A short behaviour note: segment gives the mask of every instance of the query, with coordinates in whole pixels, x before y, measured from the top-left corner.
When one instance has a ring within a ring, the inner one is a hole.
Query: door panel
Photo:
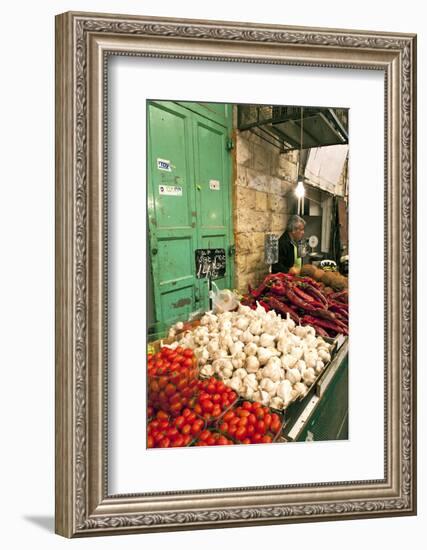
[[[232,243],[230,175],[230,154],[227,148],[231,117],[231,109],[228,105],[161,102],[150,102],[148,106],[148,182],[149,247],[152,269],[156,322],[168,324],[179,319],[187,319],[190,313],[201,308],[208,309],[208,286],[206,281],[195,279],[195,248],[225,248],[227,255],[226,276],[216,281],[219,288],[232,288],[233,266],[228,255],[229,248]]]
[[[156,321],[165,323],[185,317],[196,307],[195,296],[194,252],[197,242],[194,219],[195,203],[192,163],[192,127],[188,111],[168,102],[157,103],[153,102],[148,105],[148,138],[149,164],[148,168],[149,188],[149,219],[150,251],[152,264]]]
[[[199,236],[198,241],[200,248],[225,248],[227,260],[225,276],[215,281],[216,285],[220,288],[232,288],[233,277],[232,271],[233,267],[232,260],[228,254],[232,239],[231,214],[230,165],[230,153],[227,149],[228,130],[222,126],[199,116],[195,116],[194,127],[195,167],[196,194]],[[199,282],[201,306],[208,309],[208,292],[206,283]]]

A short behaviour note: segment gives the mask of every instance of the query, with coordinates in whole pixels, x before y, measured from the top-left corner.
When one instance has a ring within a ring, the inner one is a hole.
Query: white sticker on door
[[[216,180],[210,180],[209,182],[209,186],[210,190],[220,191],[220,181]]]
[[[183,190],[183,188],[179,186],[173,186],[159,185],[159,194],[161,195],[178,196],[182,196]]]
[[[157,158],[157,168],[160,170],[171,172],[171,164],[169,160],[168,160]]]

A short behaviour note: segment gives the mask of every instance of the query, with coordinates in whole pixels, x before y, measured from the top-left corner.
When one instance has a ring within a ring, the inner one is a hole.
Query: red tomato
[[[255,413],[255,415],[258,420],[262,420],[264,418],[265,414],[263,409],[262,408],[258,408]]]
[[[221,399],[221,394],[217,393],[213,394],[212,398],[212,402],[215,403],[220,403],[222,398]]]
[[[272,437],[269,435],[264,435],[261,440],[262,443],[272,443]]]
[[[277,433],[279,432],[281,428],[281,424],[280,421],[273,420],[271,424],[270,429],[273,433]]]
[[[179,433],[177,428],[172,426],[167,429],[166,433],[169,438],[174,439]]]
[[[182,447],[184,444],[184,438],[180,433],[173,441],[171,446],[174,447]]]
[[[269,429],[272,421],[272,415],[267,413],[264,418],[264,423],[267,430]]]
[[[256,444],[261,442],[262,436],[260,433],[257,432],[253,434],[252,439],[252,443]]]
[[[235,435],[236,439],[240,440],[240,441],[244,439],[246,437],[247,433],[245,427],[239,427],[236,431]]]
[[[242,440],[242,444],[251,444],[251,442],[250,438],[247,437]]]
[[[185,424],[186,420],[184,416],[180,415],[174,421],[175,426],[179,429],[181,429],[184,424]]]
[[[165,388],[165,392],[168,397],[169,397],[173,396],[176,392],[176,389],[174,385],[170,383],[168,383]]]
[[[198,403],[194,406],[194,410],[196,414],[201,415],[203,411],[202,412],[202,408],[200,404]]]
[[[217,417],[221,415],[222,411],[222,409],[220,405],[216,404],[214,406],[213,404],[212,415],[213,417]]]
[[[205,441],[206,440],[210,437],[211,433],[209,430],[204,430],[200,433],[199,438],[199,440]]]
[[[192,425],[188,423],[187,423],[183,425],[181,429],[181,433],[185,435],[190,434],[191,432]]]
[[[149,448],[153,448],[154,446],[154,440],[153,436],[149,435],[148,434],[147,441],[147,447]]]
[[[240,418],[236,416],[234,416],[230,419],[229,424],[230,426],[235,425],[239,424]],[[225,417],[224,418],[225,420]]]
[[[183,446],[187,446],[191,441],[191,435],[189,434],[187,434],[183,436],[184,441],[183,442]]]
[[[250,413],[248,417],[248,423],[252,425],[255,425],[257,423],[257,419],[255,415],[256,414]]]
[[[232,436],[234,436],[237,430],[238,429],[236,424],[232,425],[230,425],[228,429],[228,434]]]
[[[227,422],[223,422],[219,425],[219,429],[224,432],[227,432],[228,431],[228,427],[229,427]]]
[[[188,408],[186,408],[182,411],[182,415],[186,418],[193,412]]]
[[[225,414],[223,418],[226,422],[230,421],[231,419],[235,417],[235,415],[234,411],[231,411],[231,410],[226,413]]]
[[[250,411],[251,411],[252,407],[252,404],[250,402],[246,401],[244,401],[242,405],[243,409]]]
[[[193,422],[191,429],[191,433],[195,435],[200,432],[202,428],[204,423],[203,422],[201,419],[198,419]]]
[[[252,436],[255,432],[255,426],[252,424],[248,424],[246,427],[246,429],[248,436]]]
[[[157,433],[153,434],[154,442],[155,440],[156,444],[160,442],[164,437],[164,434],[161,432],[155,432]]]
[[[261,434],[265,434],[266,428],[265,424],[263,420],[259,420],[256,425],[256,431]]]
[[[252,410],[254,411],[259,408],[262,407],[262,404],[258,402],[253,402],[252,405]]]
[[[208,444],[207,445],[206,441],[199,441],[194,445],[199,446],[207,446]]]
[[[188,348],[186,349],[184,349],[182,353],[185,357],[190,358],[192,358],[194,354],[193,350]]]
[[[210,412],[213,410],[214,406],[211,400],[205,399],[201,402],[202,409],[206,412]]]
[[[214,435],[210,435],[206,440],[206,444],[210,446],[215,445],[216,443],[216,441],[214,437],[212,436]]]
[[[184,356],[184,361],[183,359],[182,365],[186,368],[191,368],[193,364],[193,359]]]
[[[228,443],[228,441],[226,437],[222,435],[221,434],[217,441],[217,444],[220,445],[227,445]]]

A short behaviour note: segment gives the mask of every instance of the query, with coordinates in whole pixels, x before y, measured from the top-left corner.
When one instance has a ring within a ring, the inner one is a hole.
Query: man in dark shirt
[[[305,221],[300,217],[296,215],[292,215],[288,221],[286,229],[279,239],[278,244],[279,248],[278,263],[272,265],[272,272],[275,273],[281,272],[286,273],[292,268],[299,272],[302,266],[302,260],[298,253],[298,244],[304,236]]]

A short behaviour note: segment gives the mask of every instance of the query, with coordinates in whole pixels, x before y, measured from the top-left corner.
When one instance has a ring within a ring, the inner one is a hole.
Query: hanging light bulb
[[[303,107],[301,107],[300,132],[300,151],[298,167],[298,172],[297,185],[295,190],[295,194],[298,199],[298,215],[304,215],[304,202],[305,190],[303,182],[304,177],[301,171],[302,158],[303,138]]]
[[[300,199],[304,198],[305,194],[305,190],[303,182],[303,178],[300,176],[298,179],[297,186],[295,190],[295,195],[296,195],[298,199]]]

